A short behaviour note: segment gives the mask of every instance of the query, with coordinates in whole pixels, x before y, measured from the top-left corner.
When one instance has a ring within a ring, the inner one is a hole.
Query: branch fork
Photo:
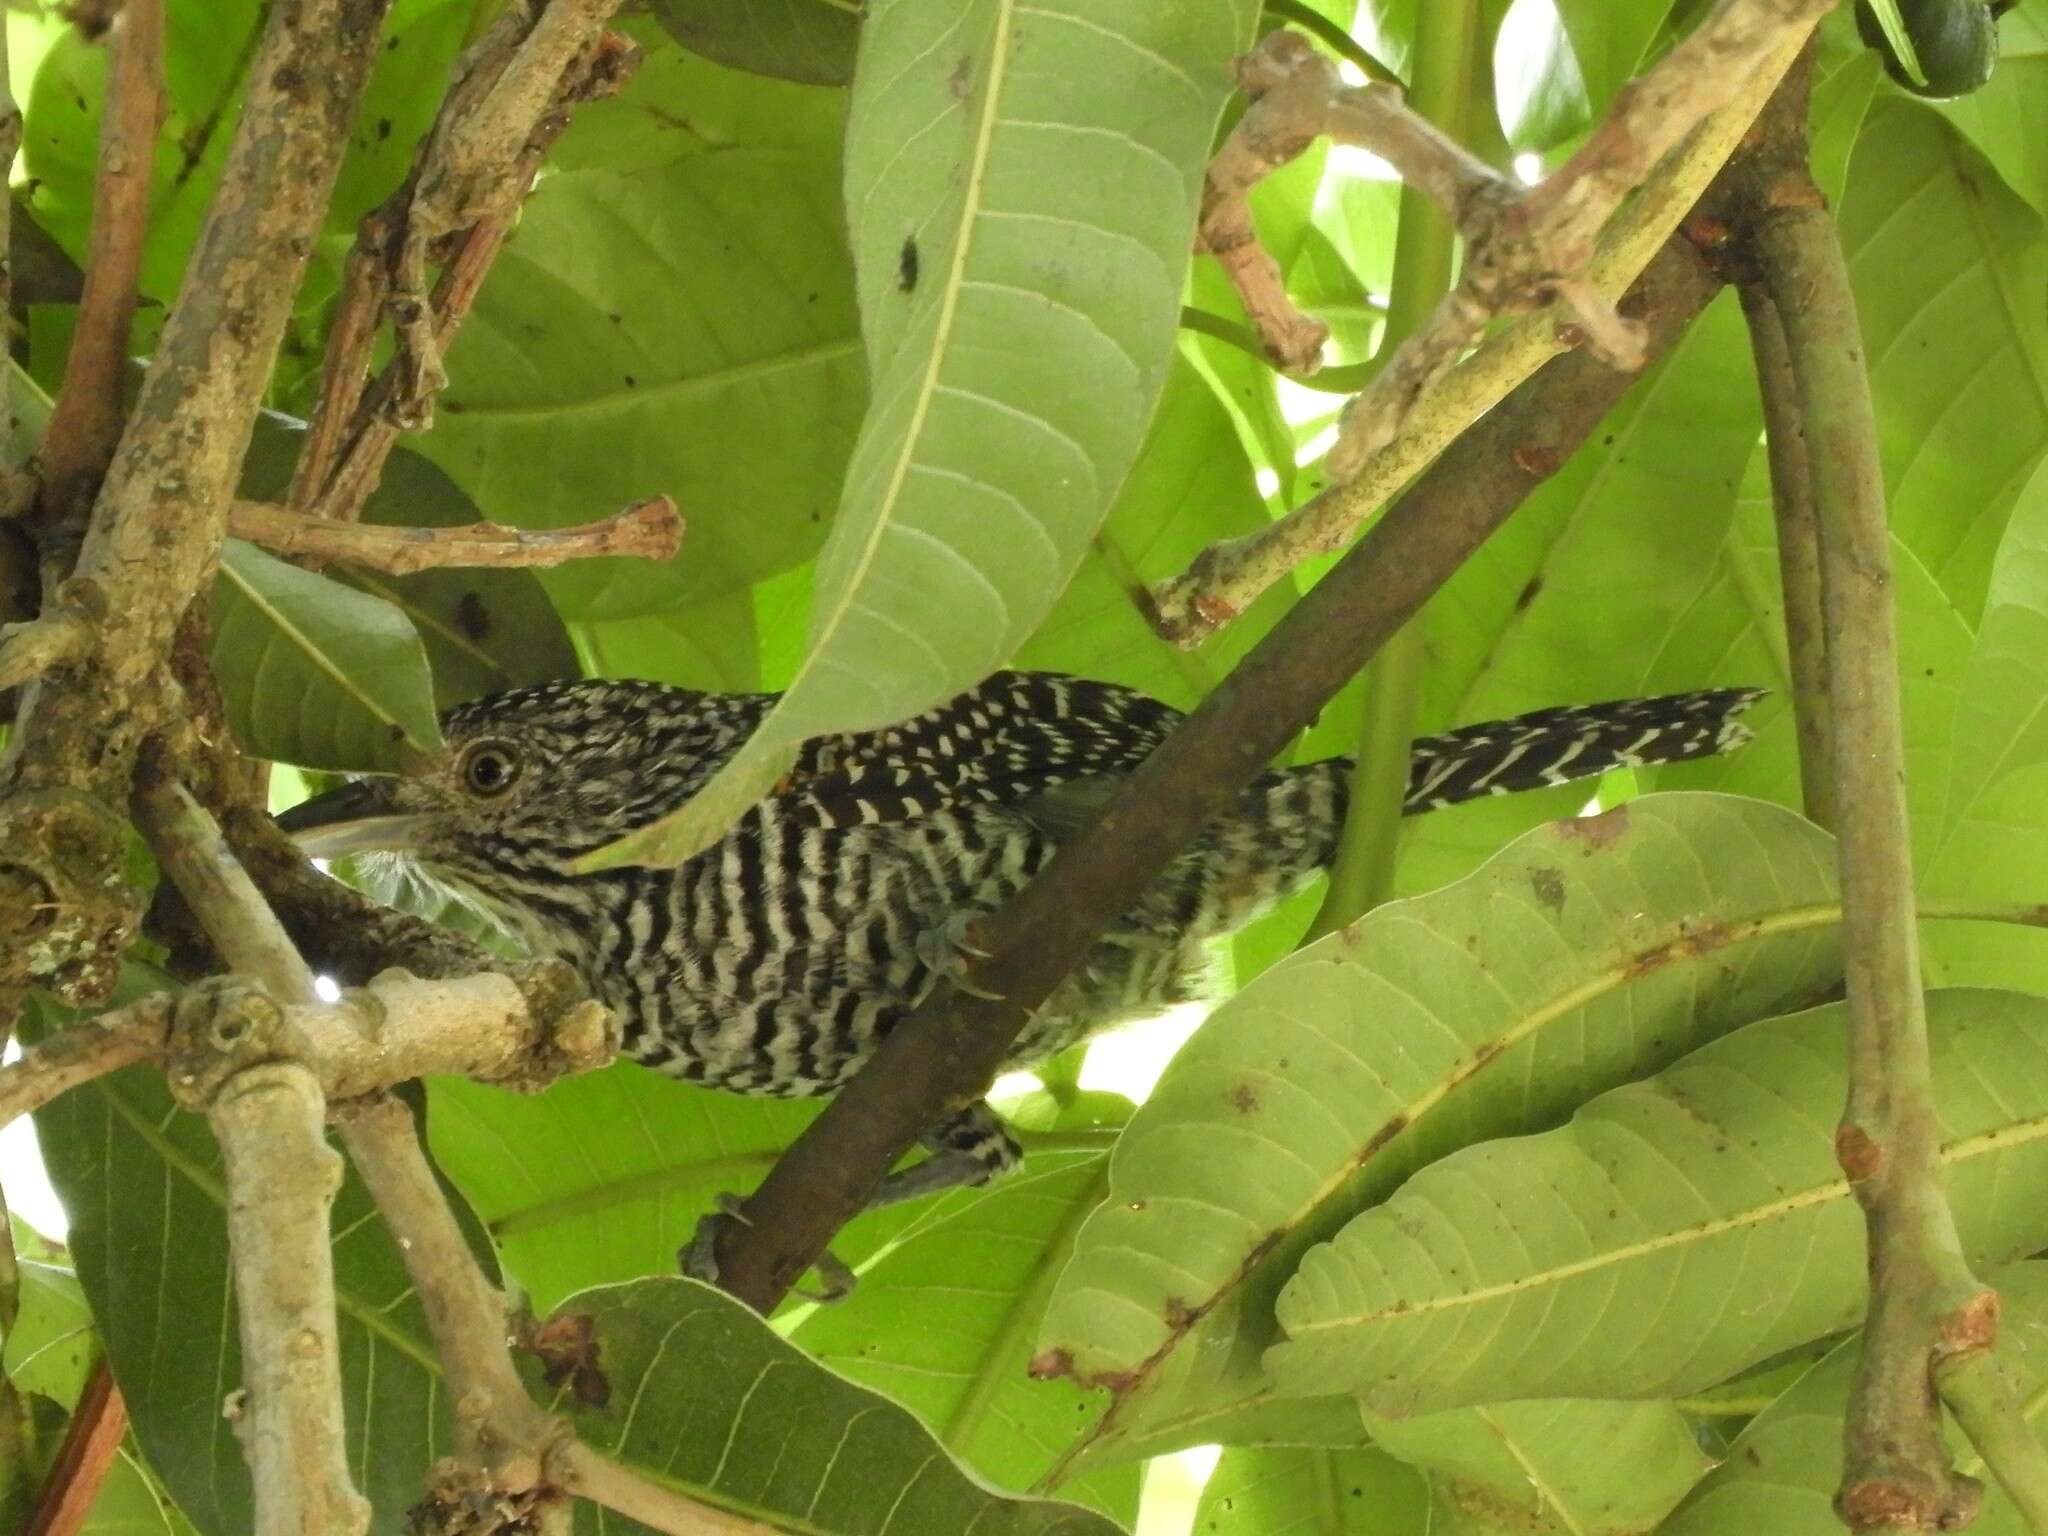
[[[1305,559],[1344,547],[1381,502],[1561,347],[1581,344],[1615,367],[1640,368],[1646,356],[1642,331],[1613,304],[1725,160],[1833,0],[1721,0],[1714,10],[1645,75],[1619,93],[1607,118],[1568,162],[1535,186],[1522,189],[1439,132],[1383,83],[1344,88],[1332,64],[1296,35],[1280,31],[1264,39],[1242,67],[1241,77],[1258,96],[1217,155],[1198,230],[1206,248],[1213,220],[1236,242],[1226,266],[1269,354],[1284,366],[1305,356],[1301,340],[1315,324],[1294,307],[1269,256],[1243,248],[1248,188],[1322,135],[1371,149],[1444,209],[1466,240],[1464,275],[1427,322],[1387,359],[1343,413],[1337,441],[1323,463],[1332,487],[1255,535],[1213,546],[1149,594],[1154,628],[1175,645],[1194,646]],[[1516,314],[1526,318],[1481,344],[1492,321]]]

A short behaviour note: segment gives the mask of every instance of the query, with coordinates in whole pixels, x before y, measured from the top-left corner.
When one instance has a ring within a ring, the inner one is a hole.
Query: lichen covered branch
[[[412,527],[375,525],[305,515],[267,502],[237,501],[230,512],[229,532],[284,556],[316,563],[340,562],[397,575],[448,567],[547,567],[573,560],[606,556],[664,560],[675,555],[684,527],[670,498],[659,497],[633,504],[613,516],[589,524],[556,530],[525,530],[489,523],[452,527]]]

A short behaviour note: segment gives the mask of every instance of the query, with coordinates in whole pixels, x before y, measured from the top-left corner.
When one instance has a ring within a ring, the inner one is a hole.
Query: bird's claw
[[[954,912],[935,927],[918,932],[913,946],[918,959],[935,978],[943,977],[961,992],[990,1001],[1002,1001],[1001,995],[976,986],[969,978],[969,958],[984,959],[991,953],[969,941],[969,932],[985,913]]]
[[[727,1192],[714,1197],[714,1210],[702,1216],[689,1243],[678,1252],[678,1265],[684,1275],[708,1284],[718,1284],[719,1268],[716,1253],[718,1240],[729,1225],[752,1226],[752,1220],[745,1214],[743,1197]],[[815,1291],[792,1285],[791,1293],[818,1304],[830,1304],[843,1299],[854,1290],[858,1276],[829,1250],[818,1257],[813,1266],[823,1285]]]

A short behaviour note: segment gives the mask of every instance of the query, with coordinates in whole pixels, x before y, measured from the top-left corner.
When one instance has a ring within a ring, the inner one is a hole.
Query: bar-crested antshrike
[[[1001,672],[940,708],[885,730],[812,740],[789,775],[710,849],[680,866],[572,874],[573,861],[684,803],[735,752],[775,703],[775,694],[719,695],[633,681],[574,681],[504,692],[453,708],[442,721],[451,750],[444,767],[408,778],[358,780],[281,817],[312,854],[397,848],[484,897],[539,954],[566,959],[622,1020],[632,1058],[682,1079],[745,1094],[800,1097],[833,1092],[957,960],[965,926],[1016,894],[1174,726],[1179,712],[1128,688],[1047,673]],[[1025,1067],[1104,1029],[1203,994],[1206,941],[1232,932],[1303,886],[1334,857],[1347,803],[1348,758],[1269,771],[1168,867],[1030,1022],[1007,1065]],[[1737,719],[1758,691],[1717,690],[1545,710],[1415,741],[1406,812],[1588,778],[1619,766],[1674,762],[1726,752],[1748,739]],[[889,1177],[883,1202],[984,1180],[1018,1161],[1017,1143],[980,1102],[931,1131],[927,1161]]]

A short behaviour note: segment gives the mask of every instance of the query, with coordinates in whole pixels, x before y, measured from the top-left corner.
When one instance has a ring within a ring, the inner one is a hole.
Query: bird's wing
[[[1054,787],[1078,780],[1116,780],[1134,769],[1181,717],[1179,712],[1129,688],[1051,673],[1001,672],[936,709],[881,730],[814,740],[783,788],[793,808],[826,826],[844,826],[906,820],[967,804],[1043,805]]]

